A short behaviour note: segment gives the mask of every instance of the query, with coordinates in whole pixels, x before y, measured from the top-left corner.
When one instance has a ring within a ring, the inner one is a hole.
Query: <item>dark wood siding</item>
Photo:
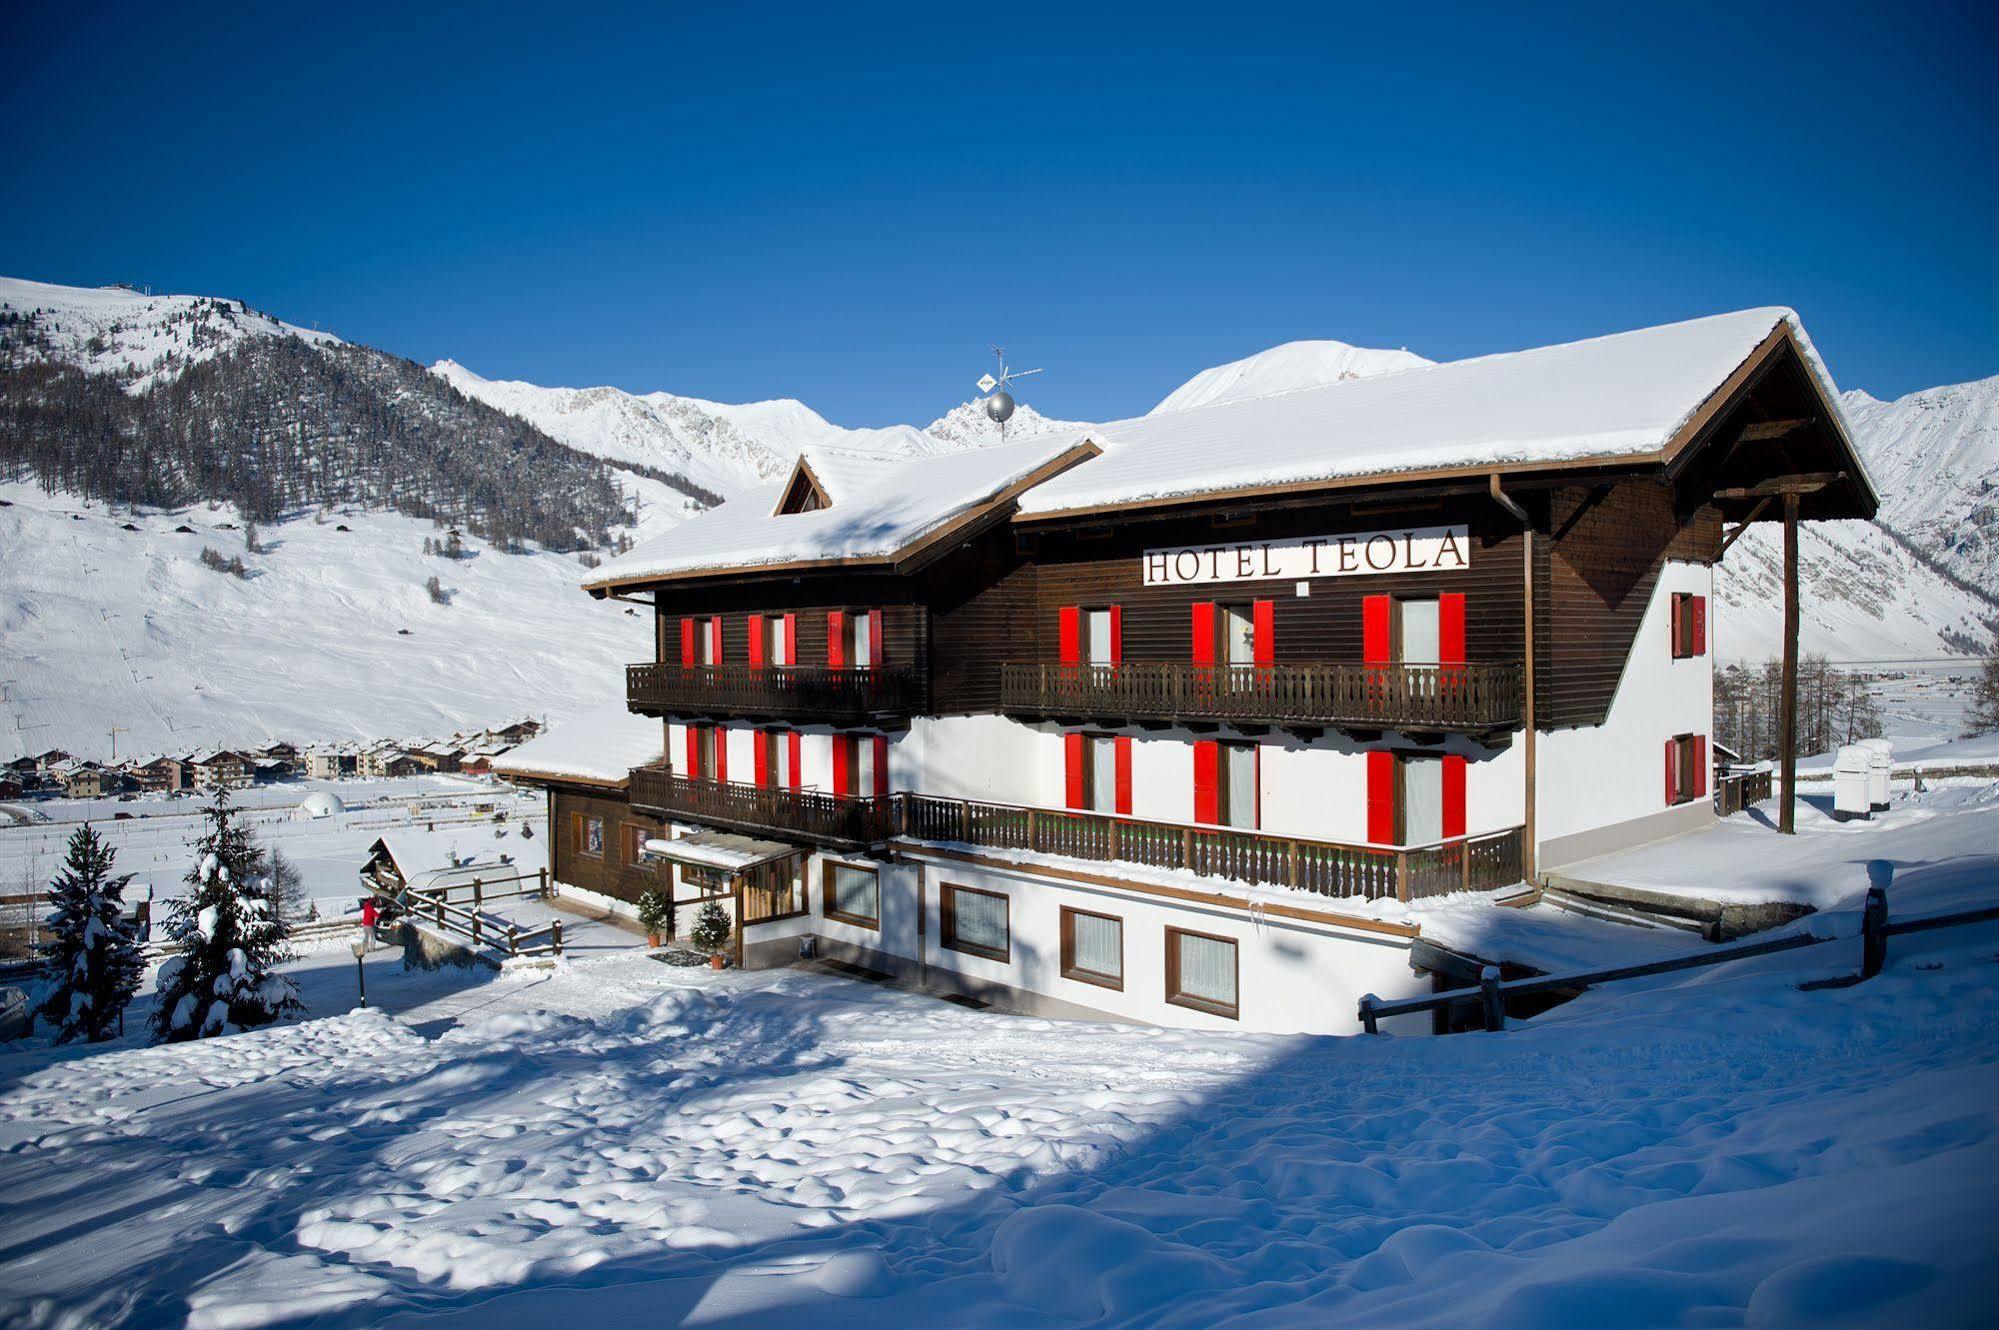
[[[623,862],[626,826],[640,827],[649,838],[664,835],[660,820],[632,809],[621,793],[587,792],[579,788],[558,786],[551,789],[550,859],[554,878],[559,882],[634,903],[647,886],[665,882],[660,870],[633,867]],[[604,855],[600,858],[576,852],[572,822],[577,816],[602,818],[604,823]]]
[[[1034,636],[1034,591],[1038,571],[1018,554],[1012,530],[1003,527],[985,534],[939,561],[920,576],[920,593],[930,606],[932,706],[939,715],[995,712],[1000,706],[1001,665]]]

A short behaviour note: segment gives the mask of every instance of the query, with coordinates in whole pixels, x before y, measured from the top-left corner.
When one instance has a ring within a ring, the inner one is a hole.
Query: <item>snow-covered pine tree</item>
[[[292,983],[274,969],[290,956],[289,927],[273,910],[263,854],[237,821],[223,791],[206,812],[210,828],[194,846],[196,861],[186,878],[191,890],[172,904],[163,930],[178,954],[162,965],[152,1025],[155,1042],[177,1042],[262,1026],[305,1010]]]
[[[86,822],[69,839],[65,864],[50,885],[45,954],[53,983],[36,1015],[54,1028],[58,1044],[81,1038],[95,1043],[120,1033],[122,1012],[141,983],[145,966],[133,927],[122,918],[122,893],[131,875],[112,876],[115,852]]]

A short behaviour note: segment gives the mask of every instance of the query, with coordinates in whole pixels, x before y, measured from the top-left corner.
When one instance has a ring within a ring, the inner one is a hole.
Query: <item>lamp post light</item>
[[[364,960],[366,952],[366,946],[364,941],[357,941],[351,945],[357,964],[357,986],[359,994],[359,1008],[365,1009],[367,1005],[365,990],[365,977]]]

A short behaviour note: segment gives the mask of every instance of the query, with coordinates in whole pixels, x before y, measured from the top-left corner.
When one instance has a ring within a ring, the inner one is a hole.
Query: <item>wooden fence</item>
[[[728,664],[684,666],[676,663],[644,663],[627,666],[627,701],[634,709],[671,713],[785,717],[800,716],[832,721],[860,721],[879,716],[905,716],[924,707],[924,676],[910,665],[839,669],[817,666]]]
[[[1236,720],[1251,723],[1342,725],[1384,729],[1489,730],[1517,723],[1521,716],[1523,671],[1518,664],[1374,665],[1320,663],[1200,666],[1176,662],[1133,662],[1113,664],[1006,663],[1002,668],[1002,708],[1010,712],[1055,716],[1107,716],[1161,719]]]
[[[1479,986],[1395,1001],[1383,1001],[1368,993],[1359,1000],[1359,1018],[1366,1033],[1377,1033],[1380,1019],[1424,1012],[1447,1011],[1455,1005],[1477,1003],[1484,1029],[1493,1033],[1505,1029],[1504,1001],[1509,997],[1524,998],[1592,987],[1601,984],[1703,967],[1824,944],[1838,939],[1804,931],[1769,939],[1718,946],[1702,952],[1621,967],[1502,981],[1497,966],[1484,966]],[[1891,921],[1885,887],[1871,886],[1866,894],[1862,914],[1862,955],[1860,971],[1854,976],[1804,985],[1809,988],[1846,986],[1878,975],[1885,964],[1888,937],[1999,919],[1999,905]]]
[[[1716,813],[1720,816],[1729,816],[1773,796],[1773,775],[1768,771],[1756,771],[1721,777],[1716,783],[1714,798]]]
[[[410,917],[447,936],[470,943],[473,948],[494,948],[510,959],[541,955],[561,956],[563,952],[562,924],[559,919],[528,928],[483,910],[484,901],[512,896],[527,896],[537,894],[517,884],[537,881],[541,895],[546,895],[546,869],[533,874],[456,884],[437,891],[419,891],[411,888],[386,885],[364,874],[363,881],[370,893]],[[446,899],[449,892],[470,890],[474,904],[470,907]]]
[[[863,848],[886,841],[896,833],[896,795],[850,796],[811,790],[684,777],[654,765],[632,770],[628,793],[633,806],[657,810],[675,818],[784,837],[798,837],[833,846]]]

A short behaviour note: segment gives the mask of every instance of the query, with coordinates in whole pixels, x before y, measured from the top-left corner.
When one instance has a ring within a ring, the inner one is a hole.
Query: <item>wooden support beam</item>
[[[1761,499],[1737,527],[1726,535],[1717,554],[1717,559],[1725,555],[1728,549],[1749,527],[1771,502],[1770,495]]]
[[[1799,643],[1798,534],[1799,492],[1784,492],[1784,591],[1779,744],[1782,788],[1779,810],[1779,832],[1786,835],[1795,834],[1798,647]]]
[[[1782,437],[1811,423],[1812,417],[1754,422],[1745,425],[1739,436],[1741,442],[1758,442]]]
[[[1826,472],[1822,473],[1806,473],[1770,480],[1751,486],[1716,490],[1714,497],[1719,500],[1742,500],[1817,492],[1845,478],[1845,472]]]

